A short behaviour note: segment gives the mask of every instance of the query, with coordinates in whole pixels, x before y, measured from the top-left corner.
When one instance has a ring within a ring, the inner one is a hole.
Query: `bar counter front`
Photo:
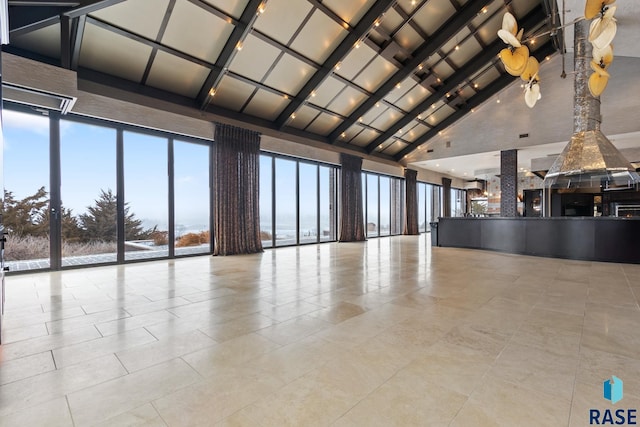
[[[556,217],[536,218],[518,217],[514,218],[498,217],[472,218],[474,217],[454,218],[439,218],[436,241],[438,246],[480,249],[527,255],[582,260],[627,263],[640,263],[640,218],[598,217]]]

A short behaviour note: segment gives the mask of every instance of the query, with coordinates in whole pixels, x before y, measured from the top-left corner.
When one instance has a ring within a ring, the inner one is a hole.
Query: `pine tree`
[[[85,233],[85,240],[117,241],[117,198],[110,188],[106,191],[102,189],[99,198],[95,200],[95,204],[87,208],[87,213],[79,215],[79,222]],[[136,240],[144,237],[144,233],[141,220],[135,218],[134,214],[129,212],[129,206],[125,203],[125,240]]]
[[[48,193],[43,186],[38,189],[35,194],[28,196],[21,200],[16,200],[12,192],[8,190],[4,192],[4,200],[2,204],[3,224],[9,232],[18,235],[46,236],[49,231],[49,202]]]

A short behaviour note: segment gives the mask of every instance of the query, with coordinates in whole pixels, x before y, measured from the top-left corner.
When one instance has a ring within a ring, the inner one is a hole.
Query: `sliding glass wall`
[[[260,159],[260,211],[261,233],[263,247],[282,246],[330,241],[335,241],[337,237],[337,199],[336,184],[337,170],[335,166],[264,153]]]
[[[71,116],[62,116],[58,113],[40,114],[26,108],[4,109],[5,147],[5,201],[2,207],[4,222],[9,235],[4,256],[11,271],[66,267],[211,252],[210,214],[211,210],[210,191],[211,162],[209,141],[182,137],[178,142],[172,135],[105,121]]]
[[[274,196],[273,187],[273,171],[275,159],[272,156],[260,155],[260,178],[259,199],[260,221],[260,235],[263,248],[269,248],[273,246],[273,200]]]
[[[62,265],[67,266],[113,262],[117,261],[117,224],[116,191],[117,186],[116,169],[116,129],[62,120],[60,124],[60,136],[62,223]]]
[[[210,229],[210,208],[211,204],[209,167],[210,163],[210,145],[174,140],[173,144],[174,186],[174,205],[175,219],[174,223],[175,255],[184,255],[212,252],[212,243]]]
[[[5,107],[3,113],[4,151],[4,200],[2,204],[3,225],[8,233],[4,256],[6,264],[12,271],[17,269],[22,270],[44,268],[49,268],[50,238],[50,227],[49,140],[49,118],[40,114],[29,114],[10,110]]]
[[[366,220],[365,225],[367,237],[373,237],[395,235],[403,233],[404,191],[404,180],[398,178],[366,172],[363,172],[362,176],[363,186],[363,196],[365,215]]]
[[[131,260],[164,257],[168,257],[168,162],[167,158],[168,142],[166,138],[131,132],[124,132],[124,170],[125,220],[124,224],[125,242],[125,260]]]
[[[419,232],[430,232],[429,222],[435,222],[442,215],[441,208],[442,205],[441,200],[442,194],[441,187],[436,185],[419,182],[417,190],[418,194],[418,204]]]
[[[451,217],[463,217],[466,212],[466,190],[451,188],[451,199],[450,203],[451,209]]]

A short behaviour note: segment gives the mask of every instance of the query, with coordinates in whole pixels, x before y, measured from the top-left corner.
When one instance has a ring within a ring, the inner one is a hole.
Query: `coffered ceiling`
[[[161,99],[215,115],[222,121],[240,122],[269,133],[341,147],[400,162],[516,80],[506,73],[496,55],[505,45],[496,36],[506,10],[516,15],[532,53],[542,60],[562,45],[562,33],[551,39],[548,30],[558,16],[551,0],[127,0],[27,1],[9,0],[10,44],[3,49],[11,53],[77,71],[78,80]]]

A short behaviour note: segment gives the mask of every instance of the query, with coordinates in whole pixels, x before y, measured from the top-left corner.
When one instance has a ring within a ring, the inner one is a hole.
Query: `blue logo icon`
[[[623,398],[623,381],[616,376],[612,376],[612,378],[604,381],[603,386],[603,395],[605,399],[610,400],[613,405]]]

